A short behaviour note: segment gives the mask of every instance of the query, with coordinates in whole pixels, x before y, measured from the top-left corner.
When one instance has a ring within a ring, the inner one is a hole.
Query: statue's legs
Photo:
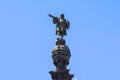
[[[56,26],[56,34],[60,40],[61,37],[61,33],[62,33],[61,29],[61,25],[57,25],[59,26]]]
[[[63,35],[61,35],[61,39],[63,39]]]
[[[63,39],[63,36],[66,35],[66,30],[65,25],[61,24],[60,24],[56,26],[56,36],[57,34],[59,38]]]
[[[63,39],[64,33],[64,26],[63,23],[60,27],[61,32],[60,36],[61,34],[61,39]]]

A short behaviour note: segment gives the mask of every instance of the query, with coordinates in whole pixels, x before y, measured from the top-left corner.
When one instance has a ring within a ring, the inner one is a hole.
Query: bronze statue
[[[61,13],[60,18],[52,16],[50,13],[49,16],[53,18],[53,23],[56,24],[56,35],[57,35],[62,38],[60,39],[63,39],[63,36],[67,34],[66,32],[67,31],[65,30],[70,28],[70,24],[68,20],[66,21],[65,17],[64,19],[64,14],[62,14]]]

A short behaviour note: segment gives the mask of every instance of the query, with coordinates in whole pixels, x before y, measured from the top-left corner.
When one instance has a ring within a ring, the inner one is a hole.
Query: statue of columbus
[[[50,14],[48,15],[53,18],[53,23],[56,24],[56,35],[60,36],[58,37],[62,39],[63,39],[63,36],[67,34],[66,29],[69,29],[70,28],[70,24],[69,21],[64,18],[64,14],[61,14],[59,18],[54,16]]]

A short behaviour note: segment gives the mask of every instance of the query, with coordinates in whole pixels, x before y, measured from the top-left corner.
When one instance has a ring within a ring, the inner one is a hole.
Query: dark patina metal
[[[69,69],[67,69],[67,67],[69,64],[69,62],[71,55],[69,47],[66,45],[66,42],[64,38],[63,40],[63,36],[66,35],[66,29],[69,29],[70,24],[68,20],[67,22],[65,18],[64,20],[64,14],[61,14],[60,18],[56,17],[53,16],[49,14],[49,16],[53,18],[53,23],[56,24],[56,35],[60,36],[59,37],[58,39],[57,37],[56,44],[56,45],[52,52],[52,55],[53,63],[56,67],[56,70],[55,71],[51,71],[49,72],[51,75],[52,80],[72,80],[72,79],[74,75],[73,75],[69,73]]]

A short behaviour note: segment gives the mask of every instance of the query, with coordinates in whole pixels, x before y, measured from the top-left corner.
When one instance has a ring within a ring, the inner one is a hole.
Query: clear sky
[[[42,79],[47,80],[51,80],[51,77],[48,72],[51,70],[55,70],[55,68],[52,63],[53,63],[51,57],[51,52],[54,48],[56,39],[55,32],[55,26],[52,22],[52,19],[48,16],[49,12],[55,16],[59,16],[62,13],[64,13],[66,18],[70,21],[71,27],[67,33],[69,34],[65,37],[66,43],[69,47],[71,51],[71,56],[72,54],[70,65],[67,67],[72,70],[69,72],[75,74],[73,80],[120,80],[120,0],[0,0],[0,80],[40,80]]]

